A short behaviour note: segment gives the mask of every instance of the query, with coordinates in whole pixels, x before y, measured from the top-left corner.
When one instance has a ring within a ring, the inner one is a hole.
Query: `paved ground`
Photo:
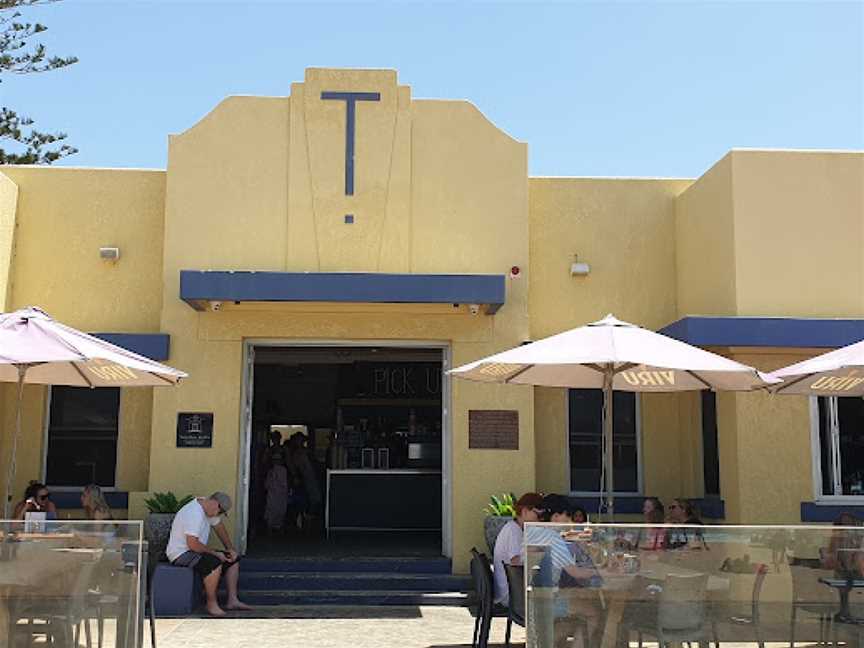
[[[157,648],[283,648],[288,647],[309,648],[470,648],[474,621],[463,607],[368,607],[351,609],[343,607],[276,607],[267,609],[270,618],[238,617],[223,619],[198,618],[157,620]],[[494,619],[489,648],[503,646],[505,621],[501,619]],[[513,648],[524,648],[525,634],[523,629],[515,627],[512,639]],[[757,648],[755,643],[724,643],[722,648]],[[765,648],[787,648],[789,643],[766,642]],[[150,648],[149,627],[145,622],[145,648]],[[816,645],[796,643],[796,648]],[[657,645],[646,642],[646,647]]]
[[[276,607],[268,610],[269,614],[280,618],[261,618],[239,617],[224,619],[157,619],[157,648],[282,648],[289,646],[308,648],[457,648],[470,648],[474,620],[463,607],[390,607],[348,608],[342,607],[319,608],[307,607]],[[493,623],[490,647],[493,643],[503,645],[505,621],[496,618]],[[524,646],[524,629],[516,627],[513,633],[513,648]],[[145,648],[150,648],[149,626],[145,623]]]

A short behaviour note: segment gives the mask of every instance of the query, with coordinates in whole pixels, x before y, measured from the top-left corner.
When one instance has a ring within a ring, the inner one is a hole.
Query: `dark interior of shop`
[[[441,556],[442,482],[442,349],[379,347],[305,347],[255,346],[254,362],[248,542],[250,555],[277,557]]]

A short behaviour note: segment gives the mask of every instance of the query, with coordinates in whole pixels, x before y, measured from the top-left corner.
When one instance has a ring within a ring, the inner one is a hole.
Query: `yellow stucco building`
[[[597,319],[608,313],[769,370],[864,337],[864,154],[856,152],[732,150],[698,179],[528,177],[527,146],[501,131],[467,100],[420,100],[388,70],[309,69],[286,97],[229,97],[185,132],[169,137],[167,170],[5,167],[0,174],[0,298],[4,312],[33,304],[73,327],[99,334],[190,373],[178,388],[123,390],[112,396],[38,387],[25,389],[24,430],[14,497],[33,479],[45,480],[67,507],[74,507],[76,487],[94,480],[109,488],[115,506],[141,518],[146,493],[169,490],[181,494],[225,490],[238,502],[232,524],[238,543],[252,549],[264,506],[261,463],[272,430],[305,433],[318,485],[318,511],[332,529],[405,528],[433,533],[456,571],[465,572],[469,547],[482,544],[482,509],[492,493],[538,490],[572,493],[591,508],[599,469],[599,404],[594,393],[450,381],[447,368]],[[841,508],[864,507],[864,443],[857,409],[827,418],[832,402],[753,394],[689,394],[622,397],[616,474],[621,511],[637,512],[643,495],[697,497],[707,517],[738,523],[827,521]],[[7,466],[14,415],[14,389],[2,386],[0,465]],[[362,507],[397,509],[429,510],[377,518]]]

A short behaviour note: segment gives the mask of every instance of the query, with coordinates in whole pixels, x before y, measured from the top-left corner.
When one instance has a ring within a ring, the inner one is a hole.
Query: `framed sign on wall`
[[[213,426],[214,413],[204,413],[198,412],[192,413],[185,412],[178,413],[177,422],[177,439],[176,444],[178,448],[212,448]]]

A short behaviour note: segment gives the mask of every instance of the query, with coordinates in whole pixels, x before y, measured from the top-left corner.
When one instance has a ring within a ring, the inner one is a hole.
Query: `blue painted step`
[[[244,558],[241,564],[241,572],[286,572],[299,573],[304,572],[381,573],[440,574],[451,574],[452,564],[449,558],[377,558],[315,559],[266,559]]]
[[[240,593],[244,601],[255,606],[297,605],[318,606],[448,606],[466,606],[469,601],[469,595],[455,592],[441,593],[364,591],[356,591],[296,590],[298,591],[272,592],[246,591]]]
[[[350,573],[328,572],[248,572],[241,569],[240,582],[240,590],[269,591],[313,590],[368,591],[394,591],[434,593],[443,592],[465,592],[471,590],[472,584],[470,577],[439,574],[376,573],[366,572]]]

